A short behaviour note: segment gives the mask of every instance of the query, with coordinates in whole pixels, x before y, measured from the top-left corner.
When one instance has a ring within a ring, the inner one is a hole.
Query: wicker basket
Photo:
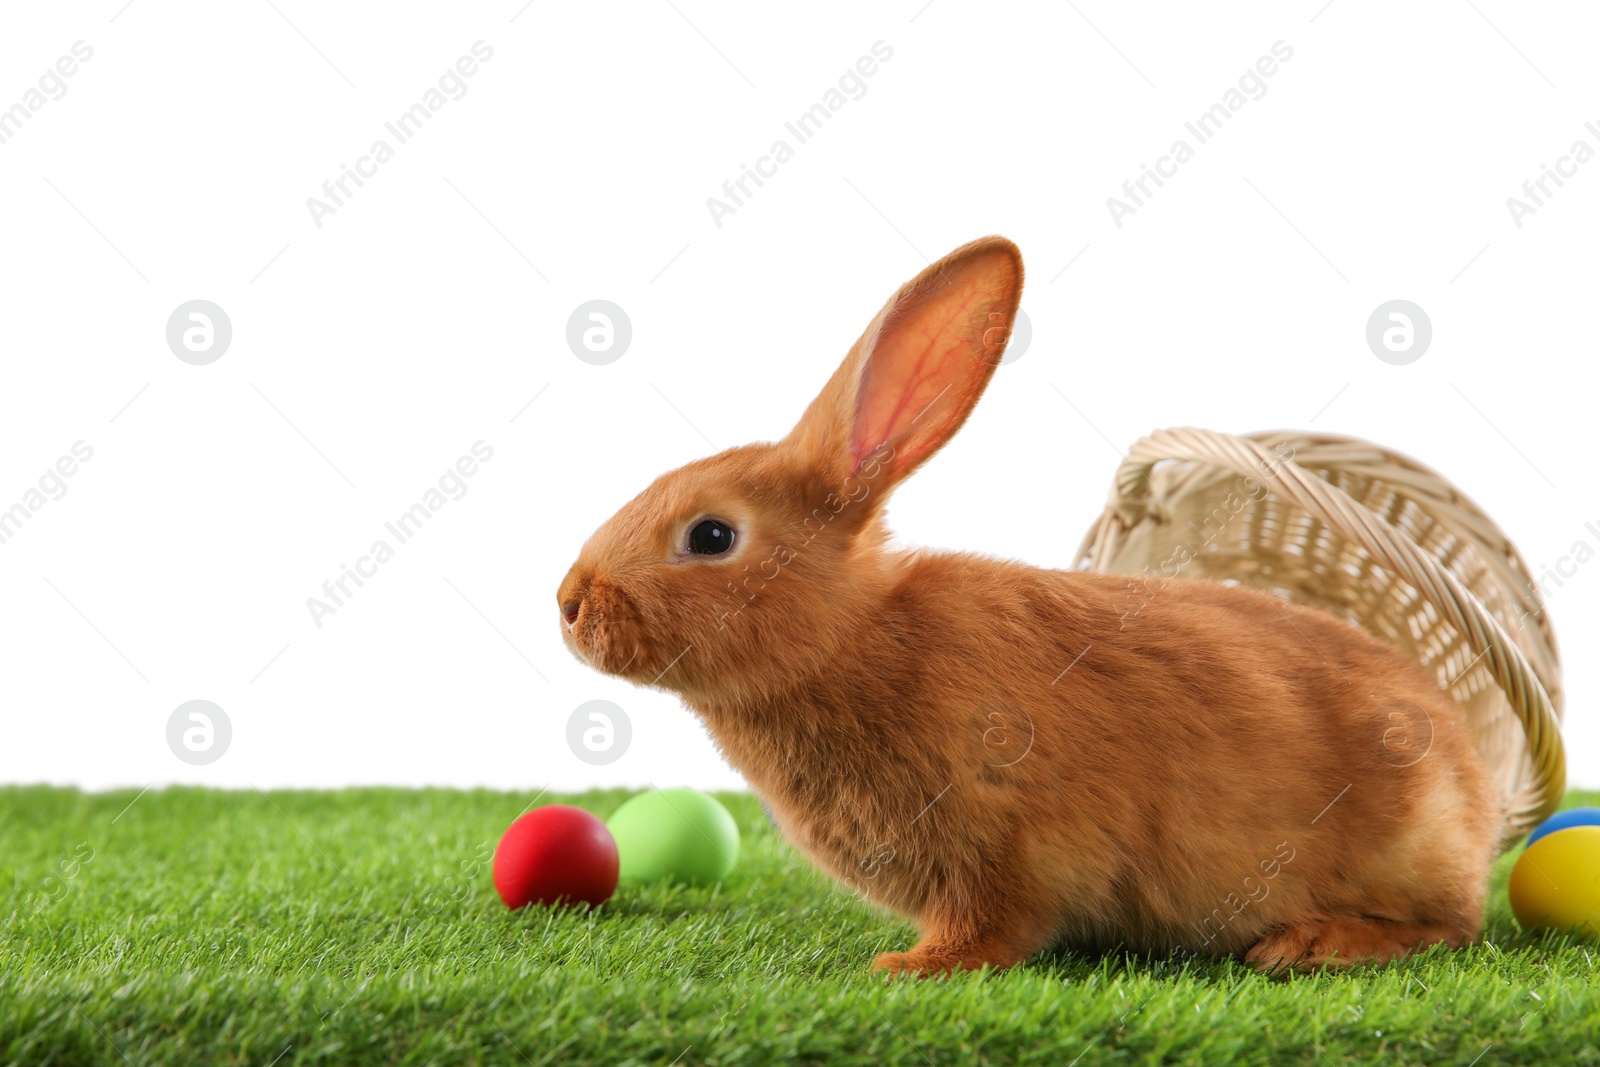
[[[1422,663],[1465,708],[1479,747],[1506,798],[1505,848],[1557,808],[1565,789],[1565,758],[1560,732],[1562,701],[1560,658],[1538,590],[1521,555],[1498,526],[1444,477],[1403,455],[1359,439],[1281,431],[1239,436],[1189,428],[1158,431],[1137,442],[1119,469],[1106,511],[1079,548],[1078,568],[1100,572],[1174,574],[1249,585],[1322,610],[1367,629]]]

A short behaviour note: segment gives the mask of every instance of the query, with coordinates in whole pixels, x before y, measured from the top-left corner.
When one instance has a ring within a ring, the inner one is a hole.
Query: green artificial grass
[[[487,863],[501,830],[535,797],[475,791],[220,792],[194,789],[96,794],[44,787],[0,788],[0,916],[0,1062],[7,1064],[492,1064],[1033,1063],[1053,1066],[1186,1061],[1222,1064],[1357,1063],[1600,1064],[1600,999],[1593,990],[1595,944],[1520,932],[1503,894],[1511,856],[1498,863],[1485,941],[1358,973],[1267,978],[1229,960],[1049,955],[1005,972],[891,984],[866,972],[876,952],[909,946],[914,931],[825,880],[773,833],[752,796],[724,795],[746,838],[737,873],[719,887],[624,889],[600,911],[507,910],[494,894]],[[607,816],[626,797],[622,792],[561,798]],[[1598,795],[1572,795],[1569,804],[1600,803]]]

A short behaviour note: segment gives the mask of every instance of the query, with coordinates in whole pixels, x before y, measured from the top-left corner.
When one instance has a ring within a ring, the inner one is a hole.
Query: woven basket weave
[[[1562,708],[1561,669],[1555,638],[1524,560],[1500,528],[1444,477],[1409,458],[1360,439],[1285,431],[1238,436],[1185,427],[1159,431],[1137,441],[1117,473],[1108,506],[1079,549],[1077,568],[1108,573],[1173,575],[1239,583],[1323,610],[1376,634],[1425,666],[1465,709],[1479,749],[1506,799],[1505,848],[1556,809],[1565,790],[1565,758],[1560,731]]]

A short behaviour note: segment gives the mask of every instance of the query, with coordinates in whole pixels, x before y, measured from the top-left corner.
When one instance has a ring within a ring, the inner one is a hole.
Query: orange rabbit
[[[890,549],[881,513],[891,491],[958,431],[999,364],[1023,285],[1021,256],[1012,242],[993,236],[962,247],[909,282],[883,307],[787,438],[724,451],[660,477],[589,538],[557,593],[566,643],[597,670],[678,692],[769,806],[782,832],[833,876],[919,924],[922,937],[909,951],[880,955],[878,969],[922,975],[1020,962],[1045,946],[1231,952],[1264,969],[1385,962],[1439,942],[1455,947],[1476,935],[1503,811],[1458,707],[1419,666],[1374,637],[1331,616],[1247,589],[1176,578],[1131,585],[1125,577],[1040,569],[972,554]],[[1013,471],[1017,485],[991,488],[998,498],[1023,497],[1028,484]]]

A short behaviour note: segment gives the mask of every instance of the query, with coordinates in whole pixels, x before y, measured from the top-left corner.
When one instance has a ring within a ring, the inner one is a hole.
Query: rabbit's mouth
[[[561,605],[563,637],[567,645],[581,661],[602,672],[627,678],[643,669],[642,661],[647,659],[646,646],[640,635],[640,621],[627,597],[608,585],[593,583],[580,598],[563,601]]]

